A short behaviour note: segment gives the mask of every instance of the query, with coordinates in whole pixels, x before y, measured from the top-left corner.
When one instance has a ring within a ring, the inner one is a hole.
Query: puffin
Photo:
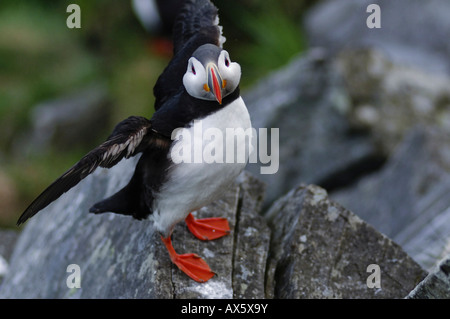
[[[186,0],[132,0],[131,4],[133,11],[145,30],[151,33],[158,33],[168,37],[171,36],[174,23],[177,17],[179,8],[181,8]]]
[[[135,15],[145,30],[149,35],[149,49],[154,53],[161,56],[171,58],[173,49],[172,40],[172,34],[174,22],[178,14],[180,8],[182,7],[185,0],[132,0],[131,5]]]
[[[26,209],[16,223],[21,225],[100,167],[111,168],[120,161],[140,154],[133,174],[127,185],[111,196],[94,204],[88,211],[94,214],[113,213],[126,215],[139,220],[151,218],[154,226],[167,250],[171,261],[188,276],[198,282],[206,282],[215,275],[204,259],[193,253],[180,254],[175,251],[171,237],[175,225],[184,220],[191,233],[200,240],[213,240],[231,233],[227,218],[217,217],[197,219],[192,213],[218,199],[245,168],[251,147],[247,142],[237,138],[237,149],[247,149],[245,161],[222,162],[218,161],[174,161],[171,152],[182,147],[189,147],[193,143],[185,136],[190,136],[203,147],[216,143],[215,147],[223,147],[224,142],[218,139],[208,140],[204,134],[194,134],[199,128],[203,132],[209,128],[215,128],[225,133],[227,129],[251,129],[250,116],[240,93],[241,66],[230,59],[230,54],[222,47],[226,39],[222,34],[222,28],[219,24],[218,10],[210,0],[187,0],[180,10],[173,27],[173,57],[157,80],[153,90],[155,98],[155,111],[151,118],[131,116],[117,124],[105,141],[88,153],[44,190]]]

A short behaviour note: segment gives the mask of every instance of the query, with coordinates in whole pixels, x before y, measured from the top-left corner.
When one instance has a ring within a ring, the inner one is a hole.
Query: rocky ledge
[[[265,219],[260,213],[265,189],[264,184],[245,171],[220,200],[197,212],[197,216],[223,216],[228,218],[232,230],[230,235],[211,242],[198,241],[183,224],[177,225],[173,237],[175,249],[180,252],[194,252],[202,256],[218,275],[204,284],[194,282],[172,264],[151,221],[136,221],[129,217],[112,214],[97,216],[88,213],[88,207],[101,197],[107,196],[127,181],[135,162],[129,160],[110,170],[99,170],[31,220],[24,228],[15,246],[7,273],[0,288],[0,297],[5,298],[404,298],[428,274],[396,244],[346,209],[329,199],[325,190],[313,185],[297,187],[273,204]],[[72,271],[68,266],[76,264],[80,269],[80,288],[71,285]],[[377,265],[377,269],[371,270],[368,265]]]
[[[286,66],[263,79],[243,95],[255,128],[279,128],[279,171],[274,175],[259,175],[259,164],[248,165],[248,169],[224,195],[222,199],[196,212],[200,216],[223,216],[229,219],[232,230],[230,235],[212,242],[199,241],[181,224],[176,227],[173,240],[176,251],[197,253],[205,259],[218,275],[205,284],[195,283],[173,266],[150,221],[136,221],[128,217],[111,214],[95,216],[88,213],[88,208],[97,201],[110,195],[126,183],[134,167],[134,160],[125,161],[110,170],[99,170],[30,221],[20,233],[0,232],[0,297],[13,298],[450,298],[450,182],[450,70],[447,57],[450,48],[443,39],[450,29],[448,15],[450,6],[447,0],[420,2],[379,0],[383,13],[383,26],[380,30],[365,29],[366,9],[370,1],[351,0],[347,1],[330,0],[318,3],[304,18],[311,48]],[[79,265],[81,288],[69,288],[72,273],[68,265]],[[417,21],[413,25],[404,21]]]

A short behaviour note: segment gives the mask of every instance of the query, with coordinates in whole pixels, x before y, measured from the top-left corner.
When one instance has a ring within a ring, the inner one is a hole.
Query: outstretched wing
[[[153,134],[149,120],[145,118],[133,116],[117,124],[112,134],[108,137],[106,141],[91,151],[65,173],[54,182],[37,197],[24,212],[18,220],[17,225],[20,225],[79,183],[83,179],[90,174],[99,166],[109,168],[118,163],[121,159],[131,157],[144,150],[149,144]]]
[[[204,44],[215,44],[221,48],[226,39],[222,35],[222,27],[219,25],[218,10],[209,0],[187,0],[180,10],[174,25],[173,32],[174,55],[171,61],[159,78],[154,88],[155,102],[155,110],[158,110],[168,100],[179,93],[183,87],[182,80],[187,68],[187,64],[189,59],[197,48]]]
[[[174,54],[176,54],[194,37],[201,33],[209,38],[207,43],[211,43],[221,47],[225,41],[225,39],[222,35],[222,28],[219,24],[218,9],[212,4],[210,0],[188,0],[180,11],[175,22],[173,32]]]

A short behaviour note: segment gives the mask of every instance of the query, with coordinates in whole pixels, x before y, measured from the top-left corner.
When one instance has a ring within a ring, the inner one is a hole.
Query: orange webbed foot
[[[202,258],[197,255],[192,253],[186,254],[177,254],[174,249],[171,242],[170,236],[166,238],[161,237],[163,242],[168,250],[171,260],[176,266],[194,280],[198,282],[205,282],[212,278],[215,274],[208,265]]]
[[[189,230],[200,240],[213,240],[224,236],[230,234],[230,229],[228,221],[226,218],[215,218],[195,219],[191,213],[186,217],[185,221]]]

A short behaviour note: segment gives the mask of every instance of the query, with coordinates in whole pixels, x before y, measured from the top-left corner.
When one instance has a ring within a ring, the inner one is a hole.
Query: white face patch
[[[231,61],[229,54],[225,49],[220,54],[218,60],[218,68],[222,78],[226,81],[226,85],[224,89],[224,96],[225,96],[231,93],[236,89],[240,82],[241,74],[241,68],[239,64]]]
[[[188,93],[195,98],[212,101],[216,99],[209,86],[208,85],[208,76],[204,65],[194,57],[191,57],[188,62],[186,73],[183,77],[183,84]],[[229,54],[226,50],[222,50],[217,61],[217,68],[223,81],[224,85],[222,88],[222,97],[225,97],[234,91],[239,84],[241,76],[241,68],[239,64],[231,61]]]
[[[191,57],[188,62],[187,70],[183,78],[183,84],[188,93],[192,96],[196,98],[207,100],[214,100],[214,96],[210,96],[210,92],[207,92],[204,87],[207,80],[207,76],[205,68],[200,61],[193,57]]]

